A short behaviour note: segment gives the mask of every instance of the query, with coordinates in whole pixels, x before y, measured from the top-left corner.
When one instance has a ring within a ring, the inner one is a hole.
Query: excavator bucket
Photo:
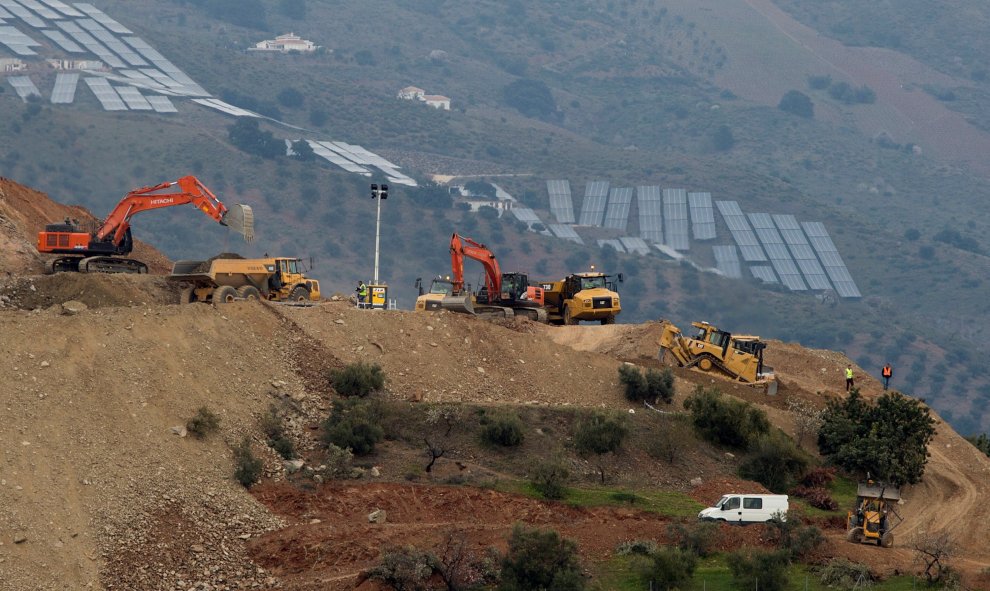
[[[225,214],[223,220],[223,224],[235,231],[243,235],[246,242],[251,242],[254,238],[254,220],[253,211],[250,206],[242,204],[234,204]]]
[[[475,314],[473,306],[472,296],[469,294],[465,295],[453,296],[449,295],[444,297],[441,301],[441,306],[443,309],[455,312],[469,314]]]

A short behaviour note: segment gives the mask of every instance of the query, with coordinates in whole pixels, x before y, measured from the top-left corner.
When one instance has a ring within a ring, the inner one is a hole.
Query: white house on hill
[[[421,99],[428,105],[438,109],[446,110],[450,111],[450,105],[451,99],[441,95],[424,95]]]
[[[407,86],[398,92],[397,98],[405,100],[421,100],[425,96],[425,92],[423,89],[413,86]]]
[[[307,52],[311,52],[316,50],[318,46],[311,41],[303,39],[292,32],[278,36],[273,40],[267,40],[259,42],[248,51],[262,51],[285,52],[294,51]]]

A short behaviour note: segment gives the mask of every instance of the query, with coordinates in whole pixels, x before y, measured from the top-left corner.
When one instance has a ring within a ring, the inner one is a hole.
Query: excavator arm
[[[464,258],[466,257],[479,262],[483,265],[486,276],[485,283],[489,298],[497,299],[501,293],[502,276],[498,262],[494,254],[482,244],[478,243],[471,239],[454,233],[451,238],[450,247],[453,279],[452,283],[453,293],[461,293],[464,288]]]
[[[38,236],[38,251],[47,254],[65,255],[51,262],[51,271],[147,272],[147,265],[139,261],[118,257],[131,253],[133,244],[130,228],[131,219],[136,214],[144,211],[191,204],[216,221],[243,235],[247,241],[253,240],[253,212],[248,205],[236,205],[229,209],[204,185],[196,177],[186,176],[177,180],[132,190],[120,201],[95,231],[84,230],[77,221],[66,219],[64,224],[49,224]]]
[[[139,188],[131,191],[121,200],[96,231],[95,239],[99,241],[111,241],[114,245],[122,243],[130,227],[130,220],[136,214],[144,211],[182,205],[191,203],[201,211],[222,225],[230,226],[226,220],[228,209],[203,183],[193,176],[186,176],[175,181],[162,183],[157,185]],[[234,229],[248,237],[254,232],[242,222]],[[180,188],[179,192],[161,192],[176,186]]]

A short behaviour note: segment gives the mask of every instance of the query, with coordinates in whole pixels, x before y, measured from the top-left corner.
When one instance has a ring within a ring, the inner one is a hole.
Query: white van
[[[746,494],[731,493],[722,496],[715,506],[702,510],[697,517],[702,520],[744,524],[765,522],[770,520],[774,515],[779,513],[785,521],[789,506],[788,495]]]

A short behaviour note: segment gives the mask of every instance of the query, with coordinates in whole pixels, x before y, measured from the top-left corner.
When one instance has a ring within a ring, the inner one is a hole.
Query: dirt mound
[[[283,312],[308,334],[331,350],[345,363],[360,361],[380,363],[388,376],[390,390],[405,398],[440,402],[525,403],[626,407],[618,382],[618,361],[606,356],[579,352],[547,342],[540,325],[518,320],[510,328],[457,313],[388,312],[359,310],[348,304],[333,302],[310,308],[290,308]]]
[[[0,441],[7,442],[0,479],[0,589],[126,588],[131,589],[201,588],[198,582],[236,581],[248,588],[273,588],[247,555],[244,538],[278,527],[280,523],[234,481],[231,448],[257,429],[257,420],[273,401],[290,400],[294,406],[323,415],[329,406],[325,398],[307,391],[296,370],[301,364],[292,351],[294,328],[262,303],[230,304],[221,311],[205,305],[116,307],[85,310],[69,317],[52,311],[31,312],[12,310],[0,311],[0,374],[5,375]],[[175,435],[171,427],[180,427],[204,405],[220,416],[220,432],[203,440]],[[263,445],[256,445],[272,475],[280,474],[282,461]],[[333,356],[316,351],[310,361]],[[109,281],[133,279],[114,276]]]
[[[0,177],[0,270],[9,275],[33,275],[45,272],[48,259],[37,252],[37,235],[47,224],[59,222],[67,218],[77,219],[85,225],[95,225],[99,220],[83,207],[69,206],[55,202],[45,194],[26,187],[6,178]],[[136,239],[131,257],[148,263],[150,273],[165,274],[171,271],[171,263],[161,252]]]
[[[46,308],[73,300],[82,302],[90,308],[160,304],[176,304],[179,300],[179,286],[161,276],[123,274],[57,273],[59,274],[7,278],[6,280],[0,279],[0,308],[7,307],[29,310]]]

